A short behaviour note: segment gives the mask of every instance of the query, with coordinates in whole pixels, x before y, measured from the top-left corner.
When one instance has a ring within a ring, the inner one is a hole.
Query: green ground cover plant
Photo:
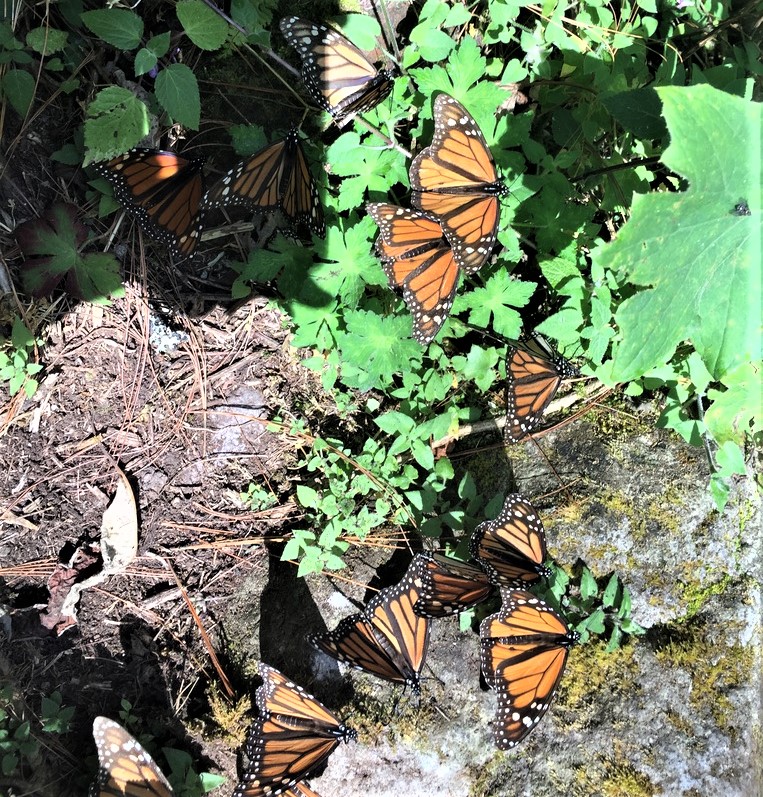
[[[326,115],[313,114],[304,125],[327,219],[327,236],[308,247],[282,235],[235,264],[234,299],[246,296],[253,286],[270,292],[290,321],[293,347],[311,350],[304,363],[363,432],[343,439],[313,430],[312,450],[303,457],[295,497],[306,512],[283,556],[300,560],[300,574],[342,567],[347,546],[388,525],[430,536],[466,535],[500,497],[456,470],[447,454],[430,446],[466,424],[499,415],[507,345],[534,326],[582,366],[583,373],[633,397],[660,396],[660,424],[709,452],[712,496],[722,510],[734,477],[745,472],[745,450],[761,438],[760,241],[761,237],[760,84],[760,47],[748,30],[744,7],[624,2],[616,9],[588,0],[570,8],[489,0],[474,7],[428,1],[413,10],[394,44],[402,72],[389,99],[364,117],[392,143],[360,124],[337,130]],[[62,71],[59,89],[71,90],[84,45],[115,48],[132,82],[156,72],[139,93],[127,84],[102,87],[90,99],[73,144],[86,166],[135,146],[150,131],[153,119],[199,131],[205,124],[204,94],[197,73],[205,58],[225,60],[275,49],[282,58],[296,62],[276,33],[279,7],[234,1],[229,22],[201,0],[182,0],[169,17],[147,30],[139,9],[104,8],[79,13],[74,4],[61,4],[61,18],[21,43],[7,23],[0,44],[7,69],[1,87],[12,107],[23,116],[34,102],[34,85],[23,65],[30,50],[44,55],[46,69]],[[410,338],[411,317],[391,290],[372,248],[377,229],[363,209],[365,201],[407,201],[409,158],[432,140],[432,97],[444,91],[468,108],[483,132],[510,194],[502,203],[498,251],[478,273],[465,278],[441,335],[425,349]],[[337,21],[359,46],[370,46],[382,31],[376,19],[348,14]],[[231,140],[243,155],[276,133],[255,125],[232,129]],[[113,289],[110,263],[89,272],[97,293]],[[82,240],[66,238],[63,243],[76,274]],[[331,13],[307,4],[296,12],[311,18]],[[61,257],[50,261],[58,278],[69,271]]]

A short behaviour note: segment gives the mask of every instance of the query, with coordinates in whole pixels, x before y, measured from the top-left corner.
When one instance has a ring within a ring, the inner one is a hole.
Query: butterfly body
[[[266,212],[280,210],[291,224],[297,227],[303,226],[319,237],[325,236],[325,223],[317,187],[302,149],[296,129],[291,129],[285,137],[263,148],[233,168],[210,189],[204,199],[204,207],[208,209],[230,206],[243,206],[253,210]]]
[[[480,627],[482,671],[487,684],[497,692],[498,706],[494,728],[494,739],[499,749],[511,749],[529,734],[547,711],[555,695],[565,667],[569,650],[579,639],[577,632],[571,631],[565,620],[550,606],[532,594],[523,590],[501,589],[503,604],[501,610],[485,619]]]
[[[94,170],[112,184],[115,198],[136,219],[147,234],[165,244],[176,257],[185,258],[193,254],[200,238],[203,219],[202,201],[205,191],[202,159],[186,159],[172,152],[159,150],[137,148],[112,159],[94,164]]]
[[[518,442],[538,426],[546,409],[554,397],[562,381],[578,375],[579,371],[570,362],[560,355],[540,335],[534,335],[524,341],[518,342],[510,348],[507,357],[507,411],[503,437],[510,443]]]
[[[342,723],[321,703],[274,668],[261,663],[258,669],[264,681],[255,694],[259,715],[251,727],[245,750],[249,759],[249,766],[233,793],[233,797],[267,797],[290,792],[298,797],[302,793],[312,794],[301,782],[310,772],[321,766],[341,741],[348,742],[357,738],[356,732]]]
[[[283,18],[280,22],[280,28],[288,43],[295,48],[302,59],[302,78],[309,93],[318,104],[331,115],[337,124],[344,125],[357,115],[367,112],[384,100],[392,91],[394,74],[392,70],[377,70],[368,60],[363,53],[341,34],[332,28],[292,16]]]
[[[313,646],[334,658],[386,680],[410,687],[414,694],[420,694],[420,677],[429,644],[429,621],[415,613],[413,608],[419,596],[417,574],[409,572],[398,585],[381,590],[366,606],[363,612],[343,619],[333,632],[309,636],[308,640]]]
[[[433,214],[441,223],[445,236],[451,245],[457,264],[468,273],[474,273],[485,263],[494,245],[500,217],[499,197],[508,193],[508,189],[498,177],[490,150],[477,124],[465,108],[453,98],[441,93],[435,100],[433,112],[435,131],[432,143],[414,158],[409,171],[412,190],[412,205],[419,210]]]
[[[529,587],[540,579],[550,577],[551,571],[543,563],[547,554],[544,528],[537,513],[530,503],[519,494],[510,494],[505,500],[501,511],[496,519],[482,523],[476,528],[470,541],[470,552],[480,563],[492,583],[502,586]]]

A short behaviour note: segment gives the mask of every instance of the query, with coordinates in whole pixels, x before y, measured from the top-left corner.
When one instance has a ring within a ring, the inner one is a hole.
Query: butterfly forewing
[[[465,610],[485,600],[491,591],[492,586],[484,572],[473,565],[434,553],[418,553],[411,565],[418,570],[420,583],[418,599],[413,610],[424,617],[442,617]]]
[[[234,206],[243,206],[257,211],[268,212],[280,209],[290,224],[296,227],[304,226],[320,237],[325,236],[325,223],[317,187],[301,146],[296,129],[292,129],[284,138],[263,148],[228,172],[208,191],[203,204],[207,208]]]
[[[499,515],[495,520],[484,522],[476,528],[470,541],[470,551],[473,557],[478,560],[487,573],[491,581],[502,586],[526,587],[550,575],[550,570],[543,564],[547,554],[544,528],[539,516],[530,503],[519,494],[509,494]]]
[[[172,797],[173,793],[171,786],[161,771],[139,742],[117,723],[104,717],[95,717],[93,725],[93,734],[98,752],[100,768],[99,778],[90,791],[91,797]]]
[[[147,234],[165,244],[176,257],[185,258],[193,254],[200,238],[202,227],[202,202],[205,191],[202,171],[203,159],[188,160],[172,152],[149,149],[134,149],[111,160],[94,164],[95,171],[112,183],[115,198],[136,219]]]
[[[531,593],[521,590],[502,590],[503,605],[499,612],[485,619],[480,627],[482,670],[488,685],[497,692],[498,706],[494,728],[494,736],[497,746],[502,749],[510,749],[520,742],[537,724],[551,704],[564,670],[569,649],[579,637],[553,608]]]

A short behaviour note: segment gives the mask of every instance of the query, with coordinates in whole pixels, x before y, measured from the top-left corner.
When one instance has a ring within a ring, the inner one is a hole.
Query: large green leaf
[[[628,381],[669,360],[679,343],[690,340],[715,380],[720,380],[734,365],[760,358],[761,134],[761,106],[702,85],[688,88],[669,87],[658,89],[672,141],[663,158],[664,164],[687,180],[687,190],[676,193],[654,193],[634,198],[632,216],[613,243],[598,249],[597,261],[635,286],[649,286],[622,303],[616,315],[621,338],[610,375],[613,381]],[[738,207],[743,200],[750,213],[744,216],[745,207]]]

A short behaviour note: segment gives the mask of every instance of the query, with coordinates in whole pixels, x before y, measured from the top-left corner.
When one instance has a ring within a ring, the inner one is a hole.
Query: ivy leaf
[[[635,195],[631,219],[621,229],[615,242],[598,249],[598,260],[636,285],[646,287],[622,303],[615,316],[623,338],[614,356],[611,380],[628,381],[669,359],[680,342],[690,339],[714,379],[720,381],[738,364],[760,359],[760,251],[761,163],[739,155],[758,150],[763,107],[705,85],[684,88],[668,87],[658,89],[672,141],[662,158],[665,164],[689,182],[686,192]],[[749,216],[735,215],[734,208],[744,198],[752,212]]]
[[[469,318],[470,323],[483,328],[487,328],[492,314],[494,332],[509,338],[516,338],[519,334],[522,324],[521,317],[514,307],[524,307],[528,302],[536,287],[535,283],[514,280],[507,271],[501,270],[488,279],[484,288],[477,288],[457,298],[454,304],[454,311],[467,307],[472,308]]]
[[[339,211],[353,209],[362,205],[366,192],[377,192],[386,196],[389,186],[397,182],[407,183],[407,173],[403,156],[395,150],[374,148],[370,146],[364,146],[359,135],[353,132],[349,132],[342,135],[327,151],[326,160],[332,164],[333,174],[349,178],[342,180],[335,207]]]
[[[162,106],[170,115],[176,121],[191,129],[198,130],[200,118],[200,101],[198,84],[195,76],[191,69],[184,64],[171,64],[159,73],[155,82],[155,90],[157,98]]]
[[[87,230],[77,217],[77,207],[71,204],[60,202],[50,207],[43,216],[25,222],[16,229],[16,238],[25,258],[22,273],[22,278],[25,290],[37,297],[49,295],[64,279],[67,292],[76,298],[105,304],[108,296],[122,292],[118,261],[111,254],[95,253],[83,255],[78,251],[87,239]]]

